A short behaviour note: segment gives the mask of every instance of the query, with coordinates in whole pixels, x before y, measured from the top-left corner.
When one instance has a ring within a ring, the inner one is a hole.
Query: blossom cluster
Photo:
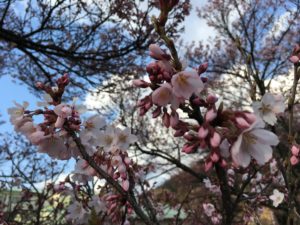
[[[232,158],[234,164],[237,166],[247,167],[250,163],[252,157],[260,165],[266,164],[272,157],[272,150],[271,146],[276,146],[279,142],[278,137],[273,133],[265,129],[265,124],[263,120],[273,126],[277,120],[276,116],[284,111],[283,98],[268,93],[263,97],[261,102],[257,102],[253,103],[254,113],[243,111],[238,111],[223,109],[222,104],[218,102],[218,98],[213,94],[207,94],[208,92],[206,83],[208,79],[201,75],[206,71],[208,64],[201,64],[197,70],[185,71],[177,71],[173,65],[171,56],[161,49],[158,45],[152,44],[149,48],[151,57],[156,60],[147,66],[147,71],[150,82],[142,80],[133,80],[134,86],[141,88],[151,88],[152,92],[138,102],[141,117],[154,106],[156,107],[152,113],[153,119],[162,115],[162,120],[165,127],[171,127],[175,130],[174,137],[184,136],[186,143],[181,150],[187,154],[199,151],[209,150],[208,157],[206,158],[205,169],[208,170],[215,164],[219,164],[223,167],[227,165],[228,159]],[[189,117],[197,120],[198,125],[188,123],[180,118],[180,113],[179,109],[187,113]],[[191,110],[198,109],[198,115],[191,114]]]
[[[140,174],[140,167],[136,166],[129,157],[127,150],[131,144],[137,141],[137,137],[131,133],[131,129],[107,124],[101,116],[93,115],[82,121],[80,117],[85,111],[83,107],[74,103],[70,104],[61,102],[65,87],[69,84],[69,79],[68,75],[64,75],[57,80],[57,86],[51,87],[38,82],[37,87],[46,91],[45,102],[37,104],[44,108],[31,111],[27,109],[29,105],[26,101],[22,104],[15,103],[15,107],[9,108],[10,120],[14,126],[16,131],[22,133],[32,144],[37,146],[39,152],[48,154],[51,158],[65,160],[72,158],[76,159],[76,165],[71,177],[73,181],[79,184],[84,184],[96,178],[102,178],[95,168],[91,166],[81,151],[85,151],[89,158],[95,162],[99,168],[105,172],[121,185],[124,191],[128,191],[130,187],[134,183],[130,183],[129,172],[132,179],[135,179],[135,174]],[[78,224],[82,224],[86,214],[89,212],[88,205],[90,203],[83,202],[86,206],[82,206],[82,202],[74,201],[74,203],[70,205],[68,218],[74,221]],[[118,218],[114,213],[117,206],[126,206],[129,210],[131,205],[126,201],[118,201],[118,198],[111,199],[109,197],[105,200],[112,205],[107,207],[108,213],[114,221]],[[33,118],[38,115],[43,117],[42,122],[35,124]],[[99,196],[93,198],[91,204],[96,204],[99,200]]]

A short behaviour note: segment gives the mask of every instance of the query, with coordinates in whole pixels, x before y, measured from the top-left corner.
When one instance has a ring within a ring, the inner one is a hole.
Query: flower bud
[[[291,165],[293,165],[293,166],[297,164],[298,164],[299,160],[296,156],[293,155],[290,159]]]
[[[202,64],[198,67],[198,74],[201,75],[202,73],[206,72],[206,71],[208,67],[208,63],[207,62]]]
[[[219,147],[219,146],[221,142],[221,137],[219,133],[215,132],[214,133],[213,135],[210,139],[210,143],[213,148]]]
[[[217,112],[213,109],[210,109],[210,110],[206,112],[205,118],[206,122],[210,122],[214,120],[217,116]]]
[[[208,133],[208,129],[207,129],[202,126],[201,126],[198,131],[198,134],[199,138],[203,139],[206,138],[206,137]]]
[[[126,191],[128,191],[129,187],[129,181],[127,180],[123,180],[122,183],[122,188]]]
[[[218,162],[220,157],[219,156],[216,152],[212,152],[214,153],[210,156],[211,160],[215,163]]]
[[[293,145],[291,149],[291,151],[294,156],[298,156],[299,154],[300,149],[294,145]]]
[[[147,82],[143,80],[139,79],[136,79],[132,81],[133,86],[142,88],[146,88],[150,86],[150,83]]]
[[[237,126],[242,129],[246,129],[250,127],[250,125],[245,119],[241,117],[238,117],[236,118]]]
[[[163,123],[166,128],[169,128],[170,126],[170,115],[166,112],[165,111],[162,117]]]
[[[210,104],[215,104],[218,100],[218,99],[215,95],[211,94],[209,94],[206,99],[207,103]]]

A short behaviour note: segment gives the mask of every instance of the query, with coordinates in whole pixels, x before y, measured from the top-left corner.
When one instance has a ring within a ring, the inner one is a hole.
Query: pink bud
[[[131,163],[131,159],[127,157],[125,157],[124,161],[126,165],[130,165]]]
[[[150,56],[155,59],[159,60],[163,59],[163,55],[165,55],[165,54],[161,48],[156,44],[150,44],[149,48],[150,52]]]
[[[199,75],[203,73],[207,70],[208,66],[208,65],[207,61],[206,63],[201,64],[198,69],[198,73]]]
[[[255,122],[257,120],[256,116],[252,113],[246,113],[243,115],[247,118],[245,118],[247,122],[251,124]]]
[[[147,82],[143,80],[139,79],[136,79],[132,81],[133,86],[142,88],[146,88],[150,86],[150,83]]]
[[[209,94],[206,99],[207,103],[210,104],[215,104],[218,100],[218,99],[215,95],[211,94]]]
[[[206,172],[210,170],[212,168],[213,164],[213,162],[209,160],[210,161],[206,161],[205,164],[205,170]]]
[[[162,118],[163,122],[163,123],[166,128],[169,128],[170,124],[170,115],[166,112],[165,111]]]
[[[245,119],[241,117],[238,117],[236,118],[237,126],[242,129],[246,129],[250,127],[250,125]]]
[[[219,155],[215,152],[213,152],[213,153],[210,157],[213,162],[215,163],[219,161]]]
[[[182,152],[184,152],[188,154],[195,152],[197,146],[195,145],[185,144],[183,147]]]
[[[291,164],[294,165],[298,164],[299,160],[296,156],[293,155],[290,159]]]
[[[294,145],[293,145],[291,149],[291,151],[294,156],[298,156],[300,149]]]
[[[161,107],[157,107],[152,113],[152,118],[157,118],[161,113]]]
[[[119,195],[112,195],[108,196],[105,200],[107,201],[111,201],[116,199],[119,198]]]
[[[227,162],[223,159],[221,161],[221,165],[220,163],[221,167],[225,168],[227,166]]]
[[[215,132],[214,132],[213,136],[210,138],[210,142],[211,146],[215,148],[218,147],[219,147],[219,146],[221,142],[221,137],[219,133]]]
[[[198,97],[195,97],[192,101],[193,104],[198,106],[202,106],[206,104],[204,100]]]
[[[185,135],[184,133],[184,137],[187,141],[191,141],[195,140],[195,136],[192,135],[188,133],[186,133]]]
[[[173,111],[171,114],[170,120],[170,124],[172,128],[175,128],[176,126],[179,122],[179,116],[177,112]]]
[[[144,105],[146,106],[144,106],[146,111],[148,111],[152,106],[153,105],[151,101],[149,101]]]
[[[291,56],[289,59],[291,62],[295,64],[299,62],[300,58],[299,60],[299,57],[294,55],[295,56]]]
[[[127,180],[123,180],[122,183],[122,188],[126,191],[128,191],[129,187],[129,181]]]
[[[201,126],[198,131],[198,134],[199,138],[203,139],[206,138],[206,137],[208,133],[208,129],[207,129],[202,126]]]
[[[177,129],[173,136],[176,137],[180,137],[184,135],[185,133],[186,132],[180,129],[178,131]]]
[[[205,119],[207,122],[211,122],[212,121],[217,117],[217,113],[214,109],[210,109],[210,110],[206,112]]]

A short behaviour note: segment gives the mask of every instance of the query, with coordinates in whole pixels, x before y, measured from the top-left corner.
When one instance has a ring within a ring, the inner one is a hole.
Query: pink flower
[[[221,142],[221,137],[219,133],[215,132],[214,133],[212,137],[211,136],[210,142],[211,146],[215,148],[218,147],[219,147],[219,146]]]
[[[293,166],[297,164],[298,164],[299,160],[294,154],[290,159],[290,161]]]
[[[66,104],[60,103],[62,104],[57,105],[54,109],[55,114],[59,116],[59,117],[66,118],[72,115],[72,108]]]
[[[129,187],[129,181],[127,180],[123,180],[122,183],[122,188],[126,191],[128,191]]]
[[[132,81],[133,86],[142,88],[146,88],[150,86],[150,83],[147,82],[143,80],[139,79],[136,79]]]
[[[199,138],[203,139],[207,137],[206,136],[208,135],[208,129],[207,129],[202,126],[201,126],[198,131],[198,134]]]
[[[70,159],[71,155],[72,152],[68,150],[65,144],[63,139],[57,136],[52,136],[45,138],[39,142],[39,149],[38,151],[43,153],[47,153],[50,157],[58,159],[65,160]]]
[[[291,56],[289,59],[292,63],[296,64],[297,63],[300,61],[299,57],[295,55]]]
[[[300,149],[294,145],[293,145],[291,149],[291,151],[294,156],[298,156],[298,155],[300,151]]]
[[[164,83],[152,93],[152,102],[157,105],[161,106],[165,106],[171,102],[172,98],[172,86],[168,83]]]
[[[213,109],[211,109],[207,111],[205,115],[205,120],[206,122],[210,122],[214,120],[217,116],[217,112]]]
[[[150,56],[155,59],[158,60],[169,60],[170,58],[170,56],[163,51],[157,44],[150,44],[149,48],[150,52]]]
[[[171,82],[173,87],[173,91],[176,96],[180,98],[189,99],[193,93],[197,92],[201,92],[204,88],[204,85],[196,71],[183,71],[176,74],[172,77]]]
[[[28,137],[31,143],[35,145],[38,145],[42,140],[46,138],[45,135],[45,133],[43,131],[39,130],[38,130],[34,132]]]
[[[180,103],[184,101],[184,100],[179,98],[173,94],[173,90],[171,85],[168,83],[164,83],[157,89],[152,93],[152,102],[157,105],[160,106],[165,106],[169,104],[171,104],[171,106],[173,109],[177,109],[178,108]]]
[[[283,112],[285,108],[284,101],[283,97],[278,95],[273,95],[269,93],[266,93],[262,98],[261,102],[255,102],[253,103],[253,107],[255,114],[260,116],[265,122],[271,125],[275,125],[277,121],[276,115]]]
[[[272,148],[269,146],[276,146],[279,142],[278,137],[273,133],[262,128],[264,127],[264,123],[261,119],[257,118],[256,122],[253,123],[249,128],[245,130],[241,133],[236,141],[231,148],[231,154],[234,162],[238,165],[245,167],[249,165],[251,160],[251,156],[256,160],[259,165],[263,165],[272,158]]]
[[[54,109],[55,114],[58,115],[55,125],[56,128],[60,128],[62,127],[64,123],[66,118],[72,115],[72,108],[69,106],[65,104],[61,103],[62,104],[57,105]]]

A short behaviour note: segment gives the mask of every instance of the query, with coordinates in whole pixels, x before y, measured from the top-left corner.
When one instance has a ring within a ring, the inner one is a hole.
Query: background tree
[[[156,41],[158,37],[154,34],[150,19],[155,12],[157,1],[124,1],[116,0],[110,1],[81,0],[71,1],[67,0],[51,1],[47,0],[39,1],[26,1],[6,0],[0,2],[0,9],[1,71],[2,75],[7,74],[34,88],[35,81],[47,82],[53,85],[53,78],[66,72],[71,74],[71,84],[78,88],[71,91],[88,90],[92,87],[97,87],[112,74],[118,74],[126,79],[126,75],[140,72],[145,58],[143,53],[150,43]],[[189,9],[188,1],[184,1],[171,13],[172,20],[168,25],[167,32],[172,36],[177,36],[180,29],[180,25]]]
[[[269,90],[274,79],[280,75],[287,76],[292,66],[288,59],[294,46],[299,40],[299,15],[300,5],[299,1],[283,1],[279,0],[253,1],[225,0],[227,1],[213,1],[209,2],[203,7],[198,9],[199,17],[207,21],[207,24],[213,28],[216,32],[215,37],[211,39],[210,44],[206,45],[200,41],[196,48],[192,48],[188,53],[192,64],[196,66],[200,62],[208,61],[209,65],[208,73],[216,79],[220,81],[217,85],[224,86],[222,96],[238,102],[242,104],[243,100],[248,99],[255,101],[258,96],[262,96]],[[233,89],[239,92],[239,98],[231,94]]]

